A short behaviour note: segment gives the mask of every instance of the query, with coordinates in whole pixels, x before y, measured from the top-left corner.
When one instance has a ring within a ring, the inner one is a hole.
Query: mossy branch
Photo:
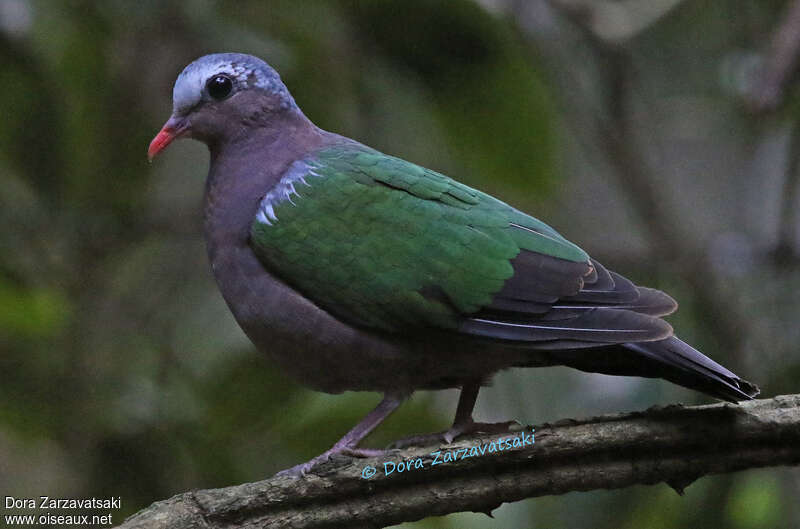
[[[519,431],[503,435],[475,435],[459,439],[451,445],[416,447],[392,451],[381,457],[365,459],[338,457],[318,467],[303,478],[273,477],[267,480],[218,489],[187,492],[149,506],[124,522],[120,529],[257,528],[375,528],[461,511],[490,512],[501,504],[532,497],[598,489],[614,489],[639,484],[668,483],[679,492],[701,476],[769,466],[800,464],[800,394],[736,404],[716,404],[692,407],[674,406],[580,420],[569,419],[535,426],[534,444],[492,451],[491,442],[520,435]],[[422,468],[384,474],[384,462],[417,461]],[[460,458],[472,448],[485,447],[482,455]],[[367,464],[378,471],[370,479],[361,476]],[[447,452],[462,450],[457,460],[444,461]],[[441,451],[436,465],[434,451]],[[521,431],[529,435],[531,426]]]

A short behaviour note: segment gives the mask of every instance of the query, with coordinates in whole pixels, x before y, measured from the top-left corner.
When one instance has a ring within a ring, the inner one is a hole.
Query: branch
[[[754,111],[764,113],[775,111],[784,105],[791,82],[795,79],[800,59],[800,0],[794,0],[789,4],[783,19],[773,35],[769,49],[766,55],[760,78],[754,85],[749,96],[749,103]],[[773,252],[776,265],[793,265],[798,257],[794,248],[795,223],[794,204],[800,189],[800,176],[798,172],[798,162],[800,158],[800,130],[795,122],[790,135],[789,156],[780,213],[778,240]]]
[[[657,179],[645,154],[640,137],[631,125],[629,111],[635,96],[633,89],[636,66],[627,46],[601,39],[587,23],[585,11],[569,7],[565,0],[545,0],[549,5],[575,28],[583,38],[565,49],[561,40],[549,46],[535,30],[531,2],[519,1],[513,14],[524,36],[538,48],[543,48],[552,56],[554,79],[561,77],[561,96],[566,104],[563,110],[576,137],[584,142],[583,149],[608,163],[617,182],[620,193],[634,209],[648,234],[648,240],[658,242],[650,246],[656,257],[652,260],[678,270],[679,274],[692,288],[698,312],[708,315],[705,321],[711,334],[731,357],[747,357],[742,350],[748,319],[742,316],[740,304],[720,286],[713,267],[703,260],[703,250],[681,231],[678,216],[665,201]],[[583,79],[586,74],[585,59],[579,61],[571,50],[580,42],[590,50],[599,69],[588,85]],[[587,89],[601,97],[590,95]]]
[[[629,55],[620,49],[605,46],[596,48],[605,58],[608,65],[609,93],[609,115],[604,119],[598,116],[599,141],[607,155],[619,183],[619,190],[630,198],[628,202],[637,212],[652,241],[658,241],[656,250],[660,255],[659,260],[676,268],[682,277],[692,288],[698,311],[708,316],[705,321],[708,328],[731,357],[747,357],[741,348],[746,339],[747,319],[742,316],[739,304],[720,286],[713,267],[703,262],[701,249],[687,239],[680,229],[674,213],[670,212],[659,187],[641,147],[637,148],[636,131],[631,128],[627,114],[626,102],[632,99],[631,88],[631,76],[635,69]]]
[[[776,244],[772,252],[773,259],[776,265],[786,267],[796,265],[800,256],[795,249],[795,245],[797,227],[795,206],[800,190],[800,134],[800,123],[794,122],[790,133],[787,164],[783,189],[781,196],[780,213],[778,221],[778,235]]]
[[[776,110],[784,101],[788,87],[797,69],[800,56],[800,0],[794,0],[789,6],[782,22],[774,34],[761,77],[751,94],[751,103],[756,111],[766,112]]]
[[[536,426],[532,445],[491,452],[491,442],[521,434],[467,436],[445,447],[431,446],[395,450],[382,457],[365,459],[337,458],[315,469],[314,473],[299,479],[280,477],[219,489],[188,492],[157,502],[128,519],[119,529],[248,528],[316,528],[347,527],[374,528],[462,511],[489,513],[501,504],[538,496],[665,482],[680,492],[700,476],[768,466],[800,464],[800,394],[736,404],[718,404],[690,407],[678,405],[583,420],[570,419]],[[431,452],[440,451],[439,462],[448,452],[486,446],[486,454],[435,464]],[[384,466],[418,459],[423,468],[385,474]],[[378,468],[371,480],[361,477],[366,465]],[[530,426],[521,431],[530,435]]]

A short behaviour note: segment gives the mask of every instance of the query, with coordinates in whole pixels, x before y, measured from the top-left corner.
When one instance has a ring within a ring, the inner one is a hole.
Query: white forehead
[[[265,63],[255,58],[238,54],[218,54],[203,57],[188,65],[177,78],[173,90],[173,112],[179,112],[192,108],[202,100],[206,81],[215,75],[225,74],[233,79],[235,84],[241,87],[249,85],[272,91],[281,89],[285,90],[277,74]]]

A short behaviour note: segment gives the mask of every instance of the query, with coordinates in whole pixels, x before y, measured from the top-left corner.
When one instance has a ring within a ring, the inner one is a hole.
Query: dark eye
[[[221,100],[230,95],[233,87],[233,83],[229,77],[222,75],[216,75],[208,80],[206,85],[209,95],[216,100]]]

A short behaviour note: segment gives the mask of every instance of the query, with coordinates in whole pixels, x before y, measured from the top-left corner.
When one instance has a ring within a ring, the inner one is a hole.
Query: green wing
[[[595,261],[548,226],[487,195],[456,182],[434,171],[355,145],[324,150],[292,164],[280,181],[263,199],[251,231],[252,246],[267,267],[324,309],[349,323],[390,332],[433,327],[548,351],[551,361],[585,370],[620,375],[658,376],[733,402],[749,398],[759,390],[674,337],[670,325],[657,317],[672,312],[678,306],[669,296],[656,290],[640,288]],[[597,354],[588,351],[611,344],[623,344]]]
[[[387,331],[399,331],[417,326],[458,329],[465,315],[475,314],[489,305],[515,272],[514,260],[523,250],[554,258],[561,263],[579,263],[567,293],[576,293],[582,285],[580,277],[590,271],[588,255],[547,225],[486,194],[470,188],[432,170],[359,146],[329,147],[293,164],[278,184],[265,196],[251,230],[252,247],[267,267],[315,303],[346,322]],[[558,299],[559,295],[545,295],[546,301]]]

